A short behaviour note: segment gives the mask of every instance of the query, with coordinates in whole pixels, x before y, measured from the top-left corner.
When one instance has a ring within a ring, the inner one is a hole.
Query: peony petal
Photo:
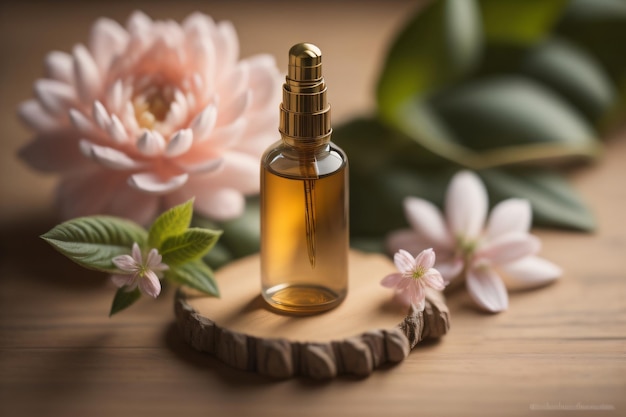
[[[99,95],[101,87],[101,76],[97,66],[93,58],[85,46],[79,44],[75,46],[73,50],[74,64],[74,71],[77,90],[81,99],[85,103],[91,103]]]
[[[165,194],[181,188],[188,180],[188,174],[185,173],[177,176],[173,176],[167,179],[163,179],[155,174],[148,172],[131,175],[128,180],[129,185],[138,190],[153,194]]]
[[[225,80],[221,81],[218,87],[220,97],[224,97],[228,100],[231,100],[245,93],[249,83],[250,73],[250,68],[246,61],[240,61],[231,73],[227,75]],[[226,107],[230,104],[230,101],[222,101],[219,105]]]
[[[116,115],[111,115],[111,121],[107,127],[107,132],[116,144],[120,144],[128,142],[128,135],[126,131],[124,126],[120,120]]]
[[[476,239],[482,231],[484,225],[488,207],[488,199],[486,190],[483,183],[477,175],[469,171],[461,171],[453,177],[446,193],[446,215],[449,226],[455,238],[461,238],[466,241],[472,241]]]
[[[228,104],[224,106],[220,106],[220,111],[217,120],[217,126],[222,126],[227,125],[232,123],[243,115],[249,107],[251,103],[251,92],[247,90],[241,94],[234,99]]]
[[[183,129],[178,131],[172,136],[167,144],[165,151],[165,155],[169,157],[176,157],[181,155],[187,152],[191,147],[193,143],[193,131],[190,129]]]
[[[403,275],[400,273],[393,273],[388,275],[381,280],[380,284],[385,287],[390,288],[396,287],[403,278]]]
[[[204,174],[210,173],[222,168],[224,160],[223,158],[216,158],[194,163],[183,163],[176,161],[175,165],[187,172],[197,174],[201,173]]]
[[[441,291],[441,290],[445,289],[445,285],[444,280],[441,274],[437,269],[432,268],[426,272],[421,278],[428,287]]]
[[[223,221],[232,219],[240,216],[243,212],[245,205],[245,200],[243,194],[235,189],[228,188],[205,189],[201,194],[196,194],[195,205],[197,212],[209,218],[218,221]]]
[[[112,200],[115,200],[117,190],[120,186],[127,187],[125,183],[126,178],[126,174],[121,174],[117,172],[102,168],[98,165],[90,163],[88,167],[64,177],[57,189],[56,200],[60,208],[63,218],[67,219],[89,215],[107,213],[106,209]],[[88,161],[85,157],[81,159]]]
[[[139,283],[139,287],[142,292],[154,298],[155,298],[160,294],[161,290],[161,285],[159,280],[156,274],[152,270],[146,271],[144,276],[140,278]]]
[[[67,111],[76,101],[76,97],[74,89],[70,86],[61,82],[49,79],[38,79],[34,85],[35,95],[45,110],[52,116],[63,116]]]
[[[536,237],[527,233],[510,233],[489,241],[479,247],[475,254],[475,258],[478,262],[482,260],[486,260],[494,264],[503,264],[515,261],[524,257],[535,254],[540,250],[541,244],[540,240]]]
[[[137,34],[147,32],[149,31],[153,24],[152,19],[143,12],[136,9],[130,16],[128,20],[126,25],[128,32],[134,35]]]
[[[519,232],[522,233],[527,233],[530,227],[532,218],[532,212],[530,204],[527,200],[522,199],[512,198],[503,201],[497,204],[492,210],[488,220],[486,235],[490,239],[509,233]]]
[[[162,135],[158,131],[152,130],[144,130],[144,132],[137,142],[136,146],[140,153],[146,156],[155,156],[161,154],[165,148],[165,141]]]
[[[125,97],[124,92],[124,88],[123,84],[121,80],[117,80],[110,88],[108,92],[107,99],[108,108],[111,109],[111,113],[122,113],[124,110],[124,103]]]
[[[135,286],[136,286],[135,279],[136,276],[133,274],[117,274],[111,276],[111,279],[115,286],[119,288],[126,287],[124,286],[132,287],[128,289],[130,289]]]
[[[432,268],[435,263],[436,257],[435,253],[431,247],[420,252],[416,257],[414,262],[417,267],[420,267],[426,270]]]
[[[23,123],[35,130],[41,132],[48,132],[59,129],[63,127],[63,123],[49,114],[42,106],[40,102],[35,99],[31,99],[21,103],[18,108],[18,115]]]
[[[87,117],[81,112],[73,108],[70,108],[69,113],[70,119],[73,125],[80,131],[88,136],[97,135],[97,128],[88,117]]]
[[[151,194],[147,194],[129,186],[126,180],[113,191],[109,197],[108,203],[106,207],[106,212],[112,215],[129,219],[141,225],[148,226],[156,217],[160,208],[160,197]]]
[[[505,287],[499,276],[490,267],[482,267],[478,268],[473,268],[468,271],[466,284],[470,295],[475,302],[482,308],[491,312],[500,312],[508,309],[508,295]]]
[[[451,247],[453,243],[446,226],[442,215],[435,205],[430,202],[423,199],[413,197],[409,197],[404,200],[404,207],[405,215],[410,225],[418,234],[422,235],[435,246],[444,247]]]
[[[45,172],[64,173],[79,170],[87,165],[92,165],[91,161],[82,155],[77,145],[78,139],[75,132],[71,130],[60,130],[50,133],[43,133],[38,136],[32,141],[20,149],[18,153],[19,157],[29,165],[35,169]]]
[[[145,164],[134,160],[124,153],[115,149],[95,144],[86,140],[82,139],[79,143],[80,148],[84,155],[92,159],[108,168],[116,170],[133,170],[145,166]]]
[[[217,110],[216,105],[210,104],[201,112],[197,115],[191,123],[190,127],[193,132],[193,137],[195,141],[200,142],[206,140],[209,136],[215,126],[217,119]]]
[[[214,129],[207,142],[213,147],[220,149],[224,149],[231,148],[240,141],[248,125],[248,120],[244,118],[240,118],[228,125],[218,127]]]
[[[281,76],[276,71],[277,66],[273,56],[264,54],[266,55],[258,55],[246,60],[250,66],[250,80],[249,84],[252,92],[252,98],[251,109],[254,111],[261,111],[269,107],[273,107],[274,103],[280,103],[281,85],[283,81]]]
[[[100,101],[97,100],[93,102],[92,112],[93,118],[101,129],[106,130],[108,126],[111,122],[111,118],[108,112],[104,106]]]
[[[100,17],[92,26],[89,46],[95,62],[102,73],[106,73],[116,55],[120,54],[124,49],[128,42],[128,33],[116,22],[110,19]]]
[[[394,255],[394,262],[398,270],[403,274],[409,274],[409,275],[413,273],[415,268],[415,260],[411,254],[405,250],[401,249],[396,253]]]
[[[236,63],[239,57],[239,43],[235,28],[231,22],[227,21],[222,21],[217,24],[217,30],[214,37],[216,55],[215,59],[221,64],[217,68],[217,72],[216,76],[219,78],[221,74],[230,72]]]
[[[45,59],[45,65],[47,78],[53,79],[72,86],[74,81],[73,64],[72,56],[64,52],[57,51],[53,51],[48,53]]]
[[[529,256],[502,266],[506,279],[507,287],[516,289],[527,288],[531,288],[544,285],[557,279],[561,276],[563,272],[561,268],[548,260],[534,256]]]
[[[119,255],[112,259],[113,264],[118,268],[123,271],[134,272],[138,271],[140,266],[136,260],[132,256],[128,255]]]

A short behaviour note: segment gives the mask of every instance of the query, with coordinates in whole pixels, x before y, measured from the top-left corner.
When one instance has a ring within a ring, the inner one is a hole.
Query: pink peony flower
[[[62,213],[66,218],[99,213],[128,217],[145,225],[161,210],[195,197],[195,210],[209,218],[224,220],[240,215],[245,204],[244,195],[257,193],[259,188],[258,160],[264,149],[277,140],[278,110],[282,80],[273,58],[267,55],[259,55],[239,61],[239,44],[234,28],[230,22],[214,23],[210,17],[197,12],[187,17],[180,25],[172,21],[154,21],[139,11],[130,16],[125,29],[113,20],[101,18],[93,25],[88,45],[76,45],[71,54],[53,51],[46,58],[47,77],[34,82],[35,98],[21,104],[19,111],[22,120],[36,132],[36,138],[21,150],[20,156],[35,169],[62,175],[57,194]]]
[[[149,252],[144,263],[141,251],[137,243],[134,243],[132,249],[132,255],[124,255],[116,256],[112,261],[116,267],[120,269],[121,273],[111,276],[113,283],[118,287],[128,287],[129,292],[139,287],[140,291],[154,298],[160,294],[161,286],[158,274],[162,271],[167,270],[168,266],[162,262],[162,257],[158,252],[158,250],[153,248]]]
[[[529,233],[532,211],[528,201],[520,199],[509,199],[501,202],[494,207],[484,228],[488,207],[488,199],[484,185],[474,173],[463,171],[454,176],[447,190],[445,206],[446,220],[433,204],[426,200],[410,197],[405,200],[405,212],[412,229],[396,231],[388,237],[387,244],[390,251],[395,251],[399,248],[407,248],[414,253],[424,247],[433,246],[439,255],[437,267],[447,282],[464,277],[468,291],[479,307],[491,312],[498,312],[508,309],[507,291],[500,274],[504,274],[512,286],[526,288],[547,284],[562,275],[561,268],[546,260],[536,256],[540,248],[540,240]]]
[[[415,258],[407,251],[400,249],[394,256],[394,263],[400,272],[388,275],[381,281],[381,285],[390,288],[395,288],[395,295],[402,303],[408,306],[413,305],[419,311],[423,311],[425,306],[425,289],[428,287],[438,290],[443,290],[445,286],[444,281],[439,271],[433,268],[436,257],[433,249],[426,249],[419,253]]]

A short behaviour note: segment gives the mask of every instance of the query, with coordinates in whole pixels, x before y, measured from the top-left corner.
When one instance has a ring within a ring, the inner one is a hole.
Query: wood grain
[[[197,350],[211,354],[232,367],[277,378],[285,378],[301,375],[319,379],[332,378],[341,374],[368,376],[375,369],[388,362],[401,362],[418,342],[425,338],[439,338],[449,330],[449,313],[442,294],[432,291],[427,291],[426,308],[422,313],[403,307],[392,301],[392,292],[380,286],[379,279],[396,270],[393,264],[386,256],[350,251],[349,294],[341,305],[329,312],[306,317],[280,314],[270,309],[260,295],[260,256],[254,255],[230,264],[215,275],[221,294],[220,298],[206,297],[189,288],[179,289],[175,302],[177,322],[184,339]]]

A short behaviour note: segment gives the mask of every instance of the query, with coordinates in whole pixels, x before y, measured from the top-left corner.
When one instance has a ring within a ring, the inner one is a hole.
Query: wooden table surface
[[[132,9],[123,2],[24,2],[0,6],[0,243],[0,416],[12,416],[297,415],[386,416],[487,415],[570,415],[577,406],[580,415],[626,415],[626,222],[623,217],[626,204],[626,137],[611,141],[600,164],[575,171],[571,179],[598,217],[599,230],[592,235],[554,231],[535,231],[543,240],[543,255],[562,266],[566,272],[560,282],[543,289],[512,294],[509,312],[490,316],[475,311],[463,291],[449,297],[453,329],[442,341],[417,347],[401,365],[380,370],[367,379],[342,378],[322,383],[302,379],[275,381],[231,369],[185,345],[173,324],[173,288],[154,301],[143,300],[127,312],[110,319],[107,314],[114,289],[104,276],[79,269],[36,238],[56,223],[51,205],[54,180],[29,170],[15,158],[15,152],[30,136],[15,119],[15,106],[31,94],[31,83],[42,74],[43,55],[50,49],[69,50],[74,43],[86,40],[89,26],[96,17],[105,15],[124,21]],[[373,87],[387,43],[415,4],[407,1],[375,2],[311,2],[312,7],[300,2],[159,2],[132,2],[156,18],[180,19],[195,9],[236,23],[244,56],[259,52],[273,52],[284,71],[288,46],[303,39],[317,43],[325,53],[326,71],[335,122],[373,108]],[[583,407],[613,406],[613,411],[582,411]]]

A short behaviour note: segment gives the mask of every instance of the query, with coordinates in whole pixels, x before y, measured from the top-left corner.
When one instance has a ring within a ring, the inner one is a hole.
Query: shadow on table
[[[108,277],[104,274],[82,268],[59,253],[43,240],[39,236],[45,233],[57,224],[58,220],[51,216],[41,216],[34,218],[16,222],[9,225],[3,225],[0,234],[0,280],[18,277],[22,280],[31,280],[42,281],[70,289],[77,290],[101,287]]]

